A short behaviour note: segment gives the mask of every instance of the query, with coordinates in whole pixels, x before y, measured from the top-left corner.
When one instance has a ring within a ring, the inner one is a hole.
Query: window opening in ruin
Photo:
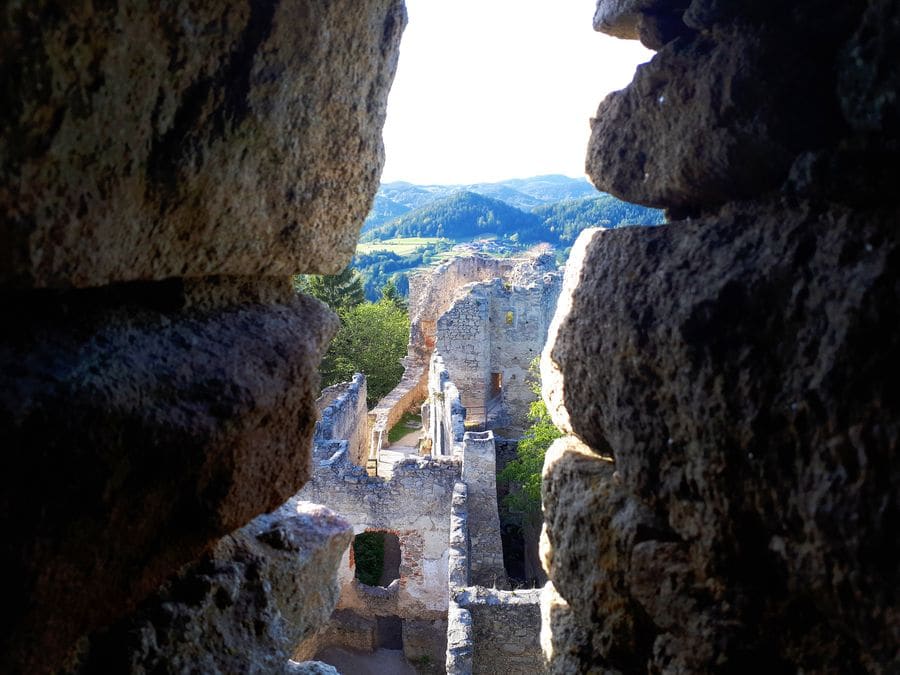
[[[392,581],[399,579],[399,568],[401,557],[399,538],[393,533],[381,531],[368,531],[355,536],[353,543],[353,555],[355,566],[355,576],[360,582],[369,586],[375,586],[388,587]]]
[[[490,398],[492,399],[498,397],[502,392],[502,373],[496,372],[491,374],[491,389]]]
[[[513,325],[515,316],[513,311],[509,310],[510,311],[506,311],[505,317],[505,321],[507,325]]]

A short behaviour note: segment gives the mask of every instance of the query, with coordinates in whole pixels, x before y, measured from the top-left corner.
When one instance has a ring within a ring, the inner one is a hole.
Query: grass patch
[[[407,412],[401,418],[388,432],[388,440],[391,444],[396,442],[409,433],[415,431],[421,430],[421,416],[411,412]]]
[[[356,577],[360,582],[370,586],[378,586],[380,581],[384,563],[384,532],[363,532],[355,537],[353,543],[353,549],[356,573]]]
[[[378,241],[367,242],[358,244],[356,250],[356,254],[366,254],[381,250],[393,252],[400,256],[406,256],[412,253],[420,247],[441,242],[448,242],[448,239],[437,237],[414,237],[410,238],[396,238]]]

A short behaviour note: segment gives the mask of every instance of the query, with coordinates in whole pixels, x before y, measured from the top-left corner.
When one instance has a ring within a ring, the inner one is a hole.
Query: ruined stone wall
[[[445,666],[448,675],[468,675],[472,673],[515,673],[530,674],[547,672],[547,663],[538,642],[541,625],[540,589],[505,591],[469,585],[472,567],[472,556],[476,554],[474,540],[470,538],[470,530],[476,522],[470,510],[469,486],[458,482],[454,487],[451,509],[448,566],[449,596]]]
[[[463,439],[462,481],[467,485],[467,501],[470,548],[469,557],[469,571],[470,583],[485,586],[507,587],[504,565],[497,498],[495,446],[492,431],[481,432],[466,432]]]
[[[511,270],[514,265],[513,259],[500,259],[483,256],[465,256],[451,260],[432,269],[424,270],[411,275],[409,281],[409,312],[411,323],[410,354],[419,354],[426,362],[435,346],[436,324],[441,315],[448,310],[456,298],[458,289],[470,283],[486,281],[503,276]]]
[[[547,671],[538,638],[541,622],[540,589],[510,591],[473,587],[466,590],[456,598],[459,606],[470,613],[472,624],[473,654],[471,671],[474,675],[504,673],[519,675],[533,675]]]
[[[562,283],[562,275],[554,269],[549,261],[535,261],[534,267],[518,278],[512,277],[510,283],[494,282],[491,288],[490,330],[491,354],[490,373],[500,373],[502,380],[502,402],[505,412],[504,426],[519,428],[526,426],[526,416],[530,403],[536,399],[529,382],[529,367],[532,361],[539,357],[545,342]],[[518,270],[527,266],[520,265]]]
[[[388,432],[407,412],[419,410],[427,395],[428,363],[408,357],[404,361],[404,373],[396,387],[380,400],[374,409],[368,413],[370,434],[368,453],[371,460],[376,458],[378,450],[389,445]]]
[[[428,396],[428,381],[431,356],[436,344],[435,336],[438,319],[450,309],[459,288],[472,281],[488,279],[509,269],[511,262],[478,256],[469,256],[452,260],[433,269],[419,272],[410,278],[409,311],[411,319],[410,339],[404,364],[405,370],[400,382],[370,413],[371,442],[370,447],[373,458],[377,450],[388,445],[387,432],[409,411],[418,409]],[[485,343],[471,340],[470,350],[482,350]]]
[[[343,593],[338,608],[352,609],[364,615],[397,615],[403,618],[432,618],[435,613],[444,613],[447,607],[447,547],[452,489],[460,474],[460,461],[453,459],[407,459],[396,464],[391,480],[369,476],[364,469],[349,462],[346,453],[340,453],[330,459],[320,462],[311,479],[298,494],[298,499],[324,504],[350,522],[356,534],[368,530],[383,530],[398,534],[401,547],[400,581],[385,597],[379,598],[356,582],[349,551],[345,553],[339,573]]]
[[[289,275],[302,272],[334,272],[346,265],[377,186],[383,158],[380,134],[406,13],[400,0],[171,3],[54,3],[11,0],[0,14],[0,81],[5,98],[0,113],[0,302],[5,321],[0,349],[0,522],[5,533],[0,564],[16,582],[1,608],[0,672],[56,672],[81,635],[121,619],[171,576],[231,532],[284,503],[308,477],[320,357],[338,322],[321,304],[294,294]],[[206,670],[199,661],[183,669]]]
[[[345,440],[350,461],[360,466],[365,466],[369,448],[369,439],[368,416],[366,402],[366,380],[364,374],[356,373],[351,382],[337,384],[324,390],[317,401],[320,417],[316,425],[314,436],[314,444],[320,444],[324,441],[335,440]],[[319,454],[319,450],[314,450],[314,454]]]
[[[468,418],[472,421],[484,422],[490,384],[491,347],[489,319],[490,315],[490,305],[488,297],[480,286],[469,286],[438,320],[436,348],[440,353],[460,393],[462,405],[467,408]]]
[[[456,299],[438,320],[436,328],[436,344],[461,393],[463,405],[467,408],[469,421],[481,424],[490,418],[492,425],[523,428],[529,404],[536,398],[528,382],[528,369],[531,361],[538,357],[544,344],[561,285],[561,277],[549,255],[534,259],[517,259],[509,261],[501,277],[464,286],[456,290]]]
[[[542,365],[545,398],[555,421],[570,434],[548,450],[544,470],[544,563],[551,581],[544,599],[544,643],[555,673],[596,669],[632,672],[889,672],[897,671],[900,480],[900,397],[895,373],[900,371],[900,254],[897,176],[900,159],[900,87],[896,46],[900,43],[900,5],[893,1],[822,3],[678,2],[599,1],[596,20],[599,29],[640,40],[659,50],[628,87],[605,98],[593,122],[587,169],[597,186],[627,200],[667,209],[671,222],[663,227],[583,232],[574,248]]]
[[[462,443],[465,430],[466,409],[462,406],[458,389],[452,381],[440,353],[434,352],[429,362],[428,403],[423,408],[423,424],[428,431],[427,436],[432,442],[431,454],[435,457],[456,457],[462,460]]]

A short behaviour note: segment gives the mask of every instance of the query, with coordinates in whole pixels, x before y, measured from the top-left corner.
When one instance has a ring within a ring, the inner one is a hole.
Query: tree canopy
[[[356,372],[365,373],[367,380],[367,404],[371,407],[397,384],[402,376],[403,370],[400,360],[405,356],[409,334],[409,322],[404,301],[394,282],[386,283],[381,291],[381,299],[374,303],[366,301],[362,277],[349,266],[338,275],[298,275],[294,277],[295,288],[324,302],[337,313],[341,321],[341,327],[329,346],[320,366],[322,388],[341,382],[349,381]]]
[[[551,443],[562,435],[558,428],[554,425],[541,395],[540,380],[538,372],[538,359],[536,358],[529,367],[532,390],[538,395],[538,399],[530,404],[527,417],[531,424],[518,443],[516,459],[512,460],[499,474],[500,479],[519,486],[518,490],[513,489],[503,502],[511,512],[521,513],[525,519],[539,518],[541,510],[541,475],[545,454]]]
[[[393,303],[399,308],[405,311],[407,310],[407,303],[399,291],[392,277],[381,287],[381,300]]]
[[[349,266],[337,275],[297,275],[294,279],[295,288],[322,301],[338,313],[342,310],[351,308],[365,301],[365,295],[362,278],[352,267]]]
[[[400,360],[405,356],[409,335],[409,321],[407,312],[390,299],[383,299],[375,303],[365,302],[339,311],[342,325],[323,359],[321,369],[323,387],[350,380],[355,372],[365,373],[367,380],[367,402],[370,409],[399,382],[404,370]]]

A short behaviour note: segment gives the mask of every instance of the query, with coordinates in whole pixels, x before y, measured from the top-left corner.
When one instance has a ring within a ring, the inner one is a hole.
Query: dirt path
[[[416,448],[419,440],[423,433],[421,428],[410,431],[394,443],[392,443],[390,447],[396,446],[400,446]]]
[[[400,650],[377,649],[374,653],[361,652],[335,647],[329,647],[316,654],[314,659],[332,665],[341,673],[345,675],[416,675],[416,671],[409,663]]]

